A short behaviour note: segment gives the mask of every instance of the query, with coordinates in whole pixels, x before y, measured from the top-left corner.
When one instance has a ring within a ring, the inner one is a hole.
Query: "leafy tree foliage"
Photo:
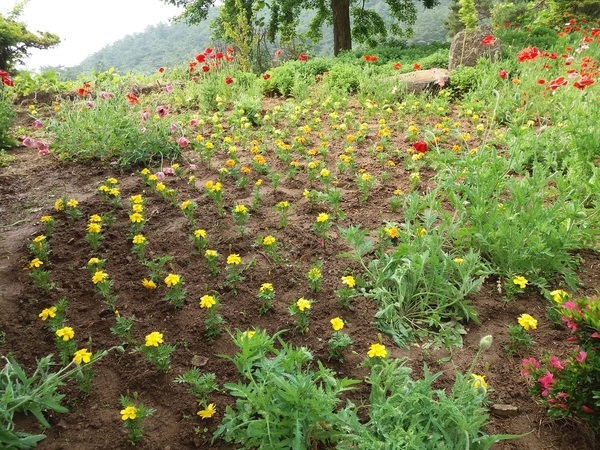
[[[372,46],[385,41],[389,35],[406,36],[406,31],[402,29],[401,25],[410,27],[416,20],[418,2],[428,9],[439,4],[439,0],[389,0],[374,2],[359,0],[237,0],[245,9],[247,17],[261,17],[258,11],[268,11],[269,21],[269,38],[273,41],[278,32],[286,39],[293,37],[298,24],[298,18],[303,10],[315,10],[315,15],[310,26],[311,38],[320,38],[322,25],[326,23],[333,25],[334,43],[334,54],[337,55],[340,51],[352,49],[352,40]],[[181,18],[191,23],[197,23],[206,18],[210,7],[216,0],[163,0],[164,2],[185,8]],[[387,7],[384,15],[378,10],[383,4]],[[392,20],[391,24],[384,19],[384,17]],[[226,1],[230,5],[235,3]]]
[[[4,16],[0,13],[0,70],[9,71],[13,69],[16,64],[22,62],[23,58],[29,56],[29,49],[33,48],[42,49],[46,49],[58,44],[61,40],[58,36],[48,32],[42,32],[38,34],[29,31],[24,23],[18,21],[19,16],[28,0],[23,0],[15,5],[11,12]]]

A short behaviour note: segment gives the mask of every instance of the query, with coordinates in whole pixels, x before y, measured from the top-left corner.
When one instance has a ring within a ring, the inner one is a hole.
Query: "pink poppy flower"
[[[173,133],[176,131],[177,131],[177,125],[173,123],[171,123],[169,129],[170,132]]]
[[[189,125],[192,127],[196,127],[199,123],[199,119],[192,119],[191,121],[190,119]]]
[[[164,172],[162,171],[160,171],[155,173],[156,176],[158,181],[164,181],[166,177]]]
[[[111,93],[103,91],[103,92],[100,93],[99,96],[102,100],[106,100],[115,96]]]
[[[198,168],[199,167],[195,164],[189,164],[188,168],[190,169],[188,170],[197,170]]]
[[[148,120],[150,115],[149,111],[145,110],[143,110],[141,114],[142,121],[146,121]]]
[[[184,148],[188,146],[190,142],[187,138],[183,137],[180,137],[177,141],[180,147]]]
[[[38,155],[41,156],[46,156],[49,152],[49,146],[46,142],[42,141],[38,141],[37,143]]]
[[[32,138],[28,137],[24,137],[22,141],[22,144],[27,147],[30,148],[36,147],[36,141]]]
[[[175,170],[171,167],[165,167],[167,168],[163,168],[163,172],[165,175],[174,176],[175,174]]]
[[[168,108],[163,105],[161,105],[156,108],[156,112],[160,118],[164,118],[167,114],[168,116]]]
[[[37,119],[32,122],[32,127],[35,128],[40,129],[44,127],[44,124],[38,119]]]

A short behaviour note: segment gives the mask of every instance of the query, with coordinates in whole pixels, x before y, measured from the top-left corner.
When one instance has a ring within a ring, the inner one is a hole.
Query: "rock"
[[[504,417],[502,418],[510,417],[514,417],[518,415],[518,407],[513,405],[503,404],[493,404],[490,409],[491,413],[499,417]]]
[[[478,59],[484,57],[490,58],[493,62],[499,59],[502,53],[502,42],[495,37],[493,45],[483,45],[482,40],[486,37],[493,34],[491,27],[487,25],[484,25],[475,29],[465,33],[463,29],[453,37],[449,53],[449,65],[448,69],[451,71],[462,65],[473,67],[476,65]]]
[[[422,70],[401,74],[394,77],[400,85],[404,85],[407,92],[416,93],[426,90],[430,90],[432,92],[437,92],[442,87],[449,83],[449,74],[448,69],[436,68],[426,70]],[[398,93],[405,92],[402,90]]]

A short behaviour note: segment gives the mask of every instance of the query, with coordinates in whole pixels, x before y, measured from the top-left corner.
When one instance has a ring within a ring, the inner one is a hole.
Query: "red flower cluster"
[[[78,95],[82,97],[86,96],[89,93],[90,83],[85,82],[83,87],[78,89]]]
[[[140,104],[140,102],[136,95],[133,93],[128,93],[127,92],[126,97],[130,104]]]
[[[487,35],[489,36],[484,37],[481,42],[481,45],[486,46],[493,46],[495,42],[496,38],[492,35]]]
[[[0,69],[0,76],[2,79],[2,83],[5,85],[12,87],[14,86],[14,84],[13,80],[10,79],[7,72],[5,71],[1,71]]]
[[[377,61],[378,57],[373,55],[365,55],[364,57],[364,61],[373,63]]]
[[[302,54],[300,54],[298,59],[301,61],[307,61],[308,57],[306,54],[300,53]]]
[[[519,52],[518,52],[517,56],[518,62],[523,62],[527,60],[533,60],[542,55],[542,54],[538,48],[529,46],[530,47],[525,48]]]
[[[580,79],[573,84],[573,86],[577,88],[582,90],[586,87],[594,83],[594,81],[591,77],[590,75],[586,74],[582,75]]]
[[[426,153],[428,150],[428,145],[426,142],[422,141],[417,141],[413,144],[413,148],[419,153]]]
[[[235,51],[233,47],[227,46],[225,55],[222,51],[213,52],[213,48],[207,47],[204,52],[199,54],[195,56],[194,61],[189,62],[189,72],[193,73],[198,63],[202,64],[201,68],[204,73],[209,72],[211,67],[217,67],[217,61],[224,59],[228,62],[234,61],[234,55]],[[210,66],[207,60],[215,60],[210,62]]]

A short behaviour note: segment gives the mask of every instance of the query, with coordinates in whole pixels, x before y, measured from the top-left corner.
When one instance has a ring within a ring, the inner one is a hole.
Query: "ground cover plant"
[[[570,24],[551,48],[510,47],[500,61],[481,60],[473,70],[475,82],[420,95],[406,93],[393,74],[420,69],[420,60],[379,61],[372,53],[359,61],[300,58],[257,76],[240,70],[233,48],[207,48],[182,67],[160,68],[153,77],[120,76],[111,71],[75,84],[64,96],[17,107],[15,134],[21,141],[1,175],[3,202],[2,304],[6,319],[0,328],[3,359],[0,443],[17,448],[104,448],[108,439],[117,448],[347,448],[388,448],[391,441],[403,448],[593,448],[600,409],[598,240],[599,150],[597,139],[599,30],[588,24],[576,29]],[[20,87],[10,79],[2,93],[15,99]]]

